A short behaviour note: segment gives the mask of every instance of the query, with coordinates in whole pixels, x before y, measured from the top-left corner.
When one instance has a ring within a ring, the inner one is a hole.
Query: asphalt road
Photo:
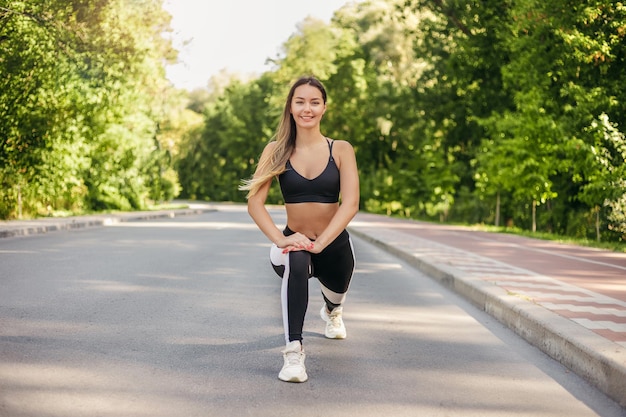
[[[323,323],[317,315],[321,301],[317,281],[311,280],[311,301],[304,332],[309,381],[300,385],[278,381],[283,340],[279,301],[280,281],[268,264],[269,243],[253,224],[241,206],[225,206],[214,212],[171,219],[121,223],[110,226],[0,240],[0,417],[42,416],[88,417],[233,416],[425,416],[429,417],[626,416],[625,411],[572,373],[531,346],[489,316],[398,259],[355,237],[357,268],[344,311],[348,339],[330,340],[323,338]],[[278,223],[285,221],[281,210],[273,212]]]

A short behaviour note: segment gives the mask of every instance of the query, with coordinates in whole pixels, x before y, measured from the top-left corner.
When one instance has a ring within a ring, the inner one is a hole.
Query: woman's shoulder
[[[356,163],[355,160],[356,159],[355,152],[351,143],[345,140],[333,140],[332,154],[337,165],[341,169],[345,162],[349,166],[353,166]]]
[[[276,146],[276,142],[277,141],[273,140],[269,142],[268,142],[265,146],[262,153],[265,155],[269,154],[273,152]]]
[[[332,141],[333,145],[333,153],[336,149],[336,151],[341,152],[354,152],[353,147],[350,142],[346,141],[348,140],[343,140],[328,138]]]

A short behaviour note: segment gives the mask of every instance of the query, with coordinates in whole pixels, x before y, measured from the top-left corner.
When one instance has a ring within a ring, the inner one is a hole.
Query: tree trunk
[[[17,215],[18,219],[21,219],[22,217],[22,199],[21,184],[18,184],[17,189],[18,187],[18,193],[17,200],[18,204],[17,205],[18,211]]]
[[[537,230],[537,200],[533,200],[533,232],[534,234]]]
[[[600,207],[596,205],[595,207],[596,217],[595,225],[596,227],[596,237],[598,242],[600,242],[601,239],[600,234],[600,218],[599,220]]]
[[[497,192],[496,205],[495,222],[495,226],[498,227],[499,227],[500,221],[500,193],[499,191]]]

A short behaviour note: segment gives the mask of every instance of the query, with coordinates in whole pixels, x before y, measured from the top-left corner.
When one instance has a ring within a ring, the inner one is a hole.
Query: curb
[[[47,218],[28,221],[16,221],[6,222],[4,225],[0,223],[0,238],[22,237],[53,232],[80,229],[91,227],[99,227],[126,222],[167,218],[172,218],[180,216],[199,214],[217,210],[215,209],[174,209],[151,212],[120,213],[116,214],[72,217],[51,219]]]
[[[626,353],[620,347],[589,330],[532,302],[510,294],[496,285],[474,279],[459,271],[442,264],[430,263],[396,246],[390,245],[354,227],[348,227],[350,233],[389,252],[468,300],[512,330],[521,337],[586,380],[621,406],[626,408]]]

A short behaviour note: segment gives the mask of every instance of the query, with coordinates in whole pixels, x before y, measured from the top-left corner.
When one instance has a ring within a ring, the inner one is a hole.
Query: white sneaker
[[[279,379],[288,382],[305,382],[308,378],[308,377],[304,363],[306,356],[299,341],[292,341],[287,345],[283,351],[284,364],[279,374]]]
[[[347,337],[347,332],[344,324],[342,318],[342,307],[338,307],[328,314],[325,303],[320,310],[320,315],[322,319],[326,322],[325,335],[326,338],[335,339],[343,339]]]

